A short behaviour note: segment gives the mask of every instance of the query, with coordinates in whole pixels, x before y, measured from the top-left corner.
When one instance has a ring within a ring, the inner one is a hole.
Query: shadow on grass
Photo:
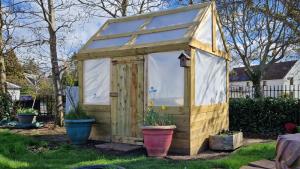
[[[275,147],[274,143],[257,144],[245,147],[224,158],[213,160],[200,160],[178,161],[162,159],[148,158],[143,155],[127,155],[119,156],[106,154],[93,150],[64,144],[53,147],[48,146],[48,142],[38,141],[32,138],[0,131],[0,169],[10,169],[14,168],[25,169],[67,169],[87,165],[108,164],[112,164],[122,166],[128,169],[170,169],[168,168],[177,169],[207,169],[216,168],[237,169],[241,166],[253,161],[261,159],[271,159],[274,157]]]

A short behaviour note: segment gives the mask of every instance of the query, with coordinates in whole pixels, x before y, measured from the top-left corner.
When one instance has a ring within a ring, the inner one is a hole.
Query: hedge
[[[275,135],[280,134],[284,132],[284,124],[288,122],[297,123],[295,124],[300,125],[300,100],[293,99],[289,98],[264,98],[260,99],[242,98],[237,99],[230,99],[229,113],[230,115],[230,130],[240,130],[247,133],[259,134],[270,135]]]

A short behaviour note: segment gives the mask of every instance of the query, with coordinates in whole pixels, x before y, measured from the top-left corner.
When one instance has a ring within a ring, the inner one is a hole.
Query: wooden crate
[[[214,135],[209,137],[209,145],[210,149],[214,150],[218,150],[225,151],[234,150],[242,146],[243,144],[243,133],[241,132],[237,132],[230,135],[223,134],[221,135]]]

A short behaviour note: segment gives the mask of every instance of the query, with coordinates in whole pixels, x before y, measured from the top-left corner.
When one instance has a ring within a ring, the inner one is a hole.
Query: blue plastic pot
[[[92,125],[95,120],[95,119],[81,119],[77,120],[65,120],[65,127],[67,131],[67,134],[72,144],[80,145],[81,144],[85,144],[87,141],[90,135]]]
[[[35,115],[31,114],[21,114],[17,115],[18,120],[20,124],[31,125],[33,122],[33,118],[34,120]]]

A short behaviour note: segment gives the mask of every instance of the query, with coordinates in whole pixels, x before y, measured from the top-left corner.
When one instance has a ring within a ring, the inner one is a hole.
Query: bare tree
[[[71,30],[73,23],[79,20],[80,16],[75,12],[74,5],[73,1],[69,0],[64,0],[60,1],[56,0],[28,0],[26,4],[31,7],[26,10],[26,14],[32,17],[33,20],[39,21],[39,22],[32,31],[37,37],[41,43],[41,45],[48,44],[49,49],[51,66],[51,70],[54,89],[54,93],[56,104],[55,108],[56,116],[56,124],[63,126],[63,116],[64,112],[63,105],[63,89],[61,81],[61,76],[64,70],[65,70],[64,66],[59,63],[64,59],[60,59],[59,55],[58,46],[59,44],[63,45],[66,33]],[[55,15],[60,14],[57,16]]]
[[[300,37],[296,35],[295,31],[292,29],[285,23],[256,9],[262,8],[271,13],[280,12],[285,12],[287,9],[285,5],[280,1],[250,1],[228,0],[219,0],[217,4],[219,8],[222,24],[227,36],[227,39],[231,49],[232,55],[240,58],[245,67],[245,71],[253,83],[255,90],[255,97],[262,97],[261,86],[260,84],[265,72],[273,63],[277,62],[286,57],[286,52],[294,45],[298,43]],[[254,67],[250,65],[256,64],[258,65]]]
[[[300,16],[299,18],[300,12],[300,1],[290,0],[273,0],[276,2],[280,3],[284,6],[285,10],[276,10],[278,11],[272,10],[268,10],[268,8],[264,8],[263,6],[252,6],[253,10],[255,10],[259,12],[261,12],[282,22],[284,23],[298,35],[296,36],[300,36]]]
[[[5,66],[4,57],[3,53],[1,52],[0,53],[0,93],[6,93],[7,91],[6,80],[6,76],[5,72],[6,72]],[[3,16],[2,5],[2,1],[0,1],[0,49],[2,52],[3,47],[3,36],[2,32],[3,26],[3,21],[2,14]]]
[[[23,11],[22,7],[25,3],[25,0],[24,1],[20,0],[11,0],[9,1],[1,1],[0,4],[0,92],[6,92],[6,71],[5,66],[4,57],[7,57],[9,52],[21,47],[25,47],[32,46],[36,45],[37,41],[33,40],[23,39],[18,30],[26,28],[26,27],[32,23],[33,23],[30,19],[25,16],[21,15],[24,11]]]
[[[164,5],[163,4],[167,2],[163,0],[118,0],[114,1],[110,0],[78,0],[78,1],[86,10],[91,16],[104,17],[110,17],[115,18],[119,17],[126,16],[148,12],[155,10],[156,10]]]

